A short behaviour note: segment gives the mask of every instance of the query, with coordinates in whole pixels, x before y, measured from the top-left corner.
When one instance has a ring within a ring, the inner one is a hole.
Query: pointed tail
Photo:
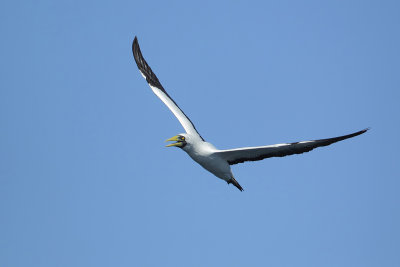
[[[231,183],[241,191],[243,191],[243,189],[240,185],[236,180],[236,179],[232,177],[228,182],[229,185]]]

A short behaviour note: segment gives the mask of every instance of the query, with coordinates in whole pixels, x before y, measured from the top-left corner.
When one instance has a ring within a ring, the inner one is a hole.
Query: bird
[[[178,134],[166,140],[174,143],[170,143],[165,147],[176,147],[181,149],[188,154],[191,158],[205,169],[229,184],[233,184],[238,190],[243,191],[242,187],[234,177],[231,169],[231,165],[250,161],[257,161],[273,157],[281,157],[308,152],[318,147],[327,146],[340,141],[361,135],[369,130],[368,128],[349,134],[337,137],[307,141],[296,142],[254,147],[247,147],[223,150],[217,149],[214,145],[209,142],[205,141],[189,118],[170,96],[161,84],[159,80],[142,55],[137,36],[135,36],[132,46],[133,57],[141,74],[145,79],[154,93],[170,110],[176,117],[186,132]]]

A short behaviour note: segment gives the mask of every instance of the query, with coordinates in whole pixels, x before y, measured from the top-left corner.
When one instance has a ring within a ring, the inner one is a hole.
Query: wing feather
[[[245,162],[246,161],[256,161],[272,157],[282,157],[295,154],[299,154],[310,151],[318,147],[327,146],[334,143],[363,134],[370,129],[368,128],[363,130],[350,134],[342,136],[331,138],[308,141],[280,144],[266,146],[254,147],[249,147],[226,150],[222,150],[218,153],[231,165]]]
[[[135,37],[132,46],[132,50],[134,58],[141,74],[146,80],[154,93],[158,96],[177,118],[187,133],[196,136],[204,141],[204,140],[201,136],[196,129],[194,125],[191,121],[186,115],[179,107],[174,100],[170,97],[161,84],[157,77],[152,70],[143,57],[140,49],[137,37]]]

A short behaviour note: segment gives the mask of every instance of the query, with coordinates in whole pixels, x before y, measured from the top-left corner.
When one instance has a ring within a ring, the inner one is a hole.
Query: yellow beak
[[[166,147],[178,146],[179,147],[183,145],[181,144],[183,143],[179,142],[179,136],[177,135],[171,138],[166,140],[165,142],[172,141],[176,141],[176,143],[174,143],[166,145]]]

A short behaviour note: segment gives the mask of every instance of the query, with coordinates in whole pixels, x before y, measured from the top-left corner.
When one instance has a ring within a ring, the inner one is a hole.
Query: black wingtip
[[[355,135],[353,136],[356,136],[364,133],[370,130],[372,128],[369,127],[367,128],[366,128],[362,130],[355,133],[354,132]]]
[[[156,76],[153,72],[149,65],[148,65],[141,52],[137,37],[136,35],[132,44],[132,50],[134,59],[139,69],[143,76],[145,76],[147,82],[152,86],[154,86],[160,89],[166,93],[164,89]]]
[[[139,67],[140,63],[141,65],[140,58],[142,57],[138,41],[138,40],[136,35],[132,43],[132,50],[134,58]]]
[[[357,132],[354,132],[354,133],[343,136],[337,137],[336,138],[332,138],[330,139],[334,142],[329,142],[327,145],[350,138],[355,137],[359,135],[363,134],[369,130],[371,128],[366,128]],[[329,140],[328,138],[327,140]]]
[[[132,43],[132,52],[136,63],[139,69],[139,70],[143,71],[142,69],[145,64],[142,62],[145,62],[143,57],[141,53],[140,47],[138,41],[137,37],[136,35]]]
[[[137,36],[135,36],[133,41],[132,44],[132,50],[134,53],[135,47],[138,47],[138,40]]]

